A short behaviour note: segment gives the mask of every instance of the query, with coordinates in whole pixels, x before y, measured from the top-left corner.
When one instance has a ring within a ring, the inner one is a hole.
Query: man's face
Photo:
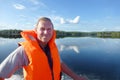
[[[36,34],[37,32],[37,37],[39,41],[45,44],[47,44],[52,37],[53,33],[53,27],[51,22],[47,21],[40,21],[37,27]]]

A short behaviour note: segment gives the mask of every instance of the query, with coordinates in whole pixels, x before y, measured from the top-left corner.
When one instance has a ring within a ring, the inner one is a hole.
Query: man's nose
[[[48,30],[44,30],[44,34],[47,34],[48,32]]]

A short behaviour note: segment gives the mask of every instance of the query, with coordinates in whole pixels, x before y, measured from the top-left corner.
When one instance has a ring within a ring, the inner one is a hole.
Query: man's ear
[[[36,33],[37,33],[37,29],[36,27],[32,30]]]

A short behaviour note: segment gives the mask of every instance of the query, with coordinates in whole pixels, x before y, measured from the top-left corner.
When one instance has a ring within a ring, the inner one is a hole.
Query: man
[[[52,23],[50,19],[46,17],[43,17],[39,19],[37,24],[34,30],[25,31],[21,32],[21,36],[26,40],[23,42],[21,42],[19,43],[20,47],[19,47],[14,51],[1,63],[0,68],[0,80],[4,80],[4,78],[8,78],[18,69],[22,67],[23,69],[24,79],[27,80],[60,80],[61,76],[61,72],[63,72],[65,73],[75,80],[87,80],[83,77],[81,77],[75,74],[72,70],[68,68],[66,64],[61,61],[60,58],[58,50],[56,46],[55,41],[56,34]]]

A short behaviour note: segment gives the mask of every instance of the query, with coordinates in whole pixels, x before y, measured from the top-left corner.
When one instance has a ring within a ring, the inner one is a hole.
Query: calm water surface
[[[85,75],[91,80],[96,80],[94,79],[101,80],[120,80],[120,39],[102,38],[92,38],[88,37],[76,38],[71,38],[67,37],[69,38],[61,38],[56,40],[57,45],[60,53],[61,59],[73,70],[77,73],[80,74]],[[20,41],[24,40],[22,39],[14,39],[0,38],[0,63],[15,49],[19,46],[16,44]]]

